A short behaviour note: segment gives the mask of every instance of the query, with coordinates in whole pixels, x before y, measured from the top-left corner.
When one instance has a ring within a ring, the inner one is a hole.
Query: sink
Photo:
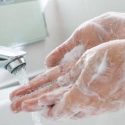
[[[53,121],[42,118],[41,117],[42,123],[42,125],[70,125],[68,124],[75,125],[120,125],[125,125],[125,111],[124,109],[122,110],[117,112],[105,114],[82,119],[80,120],[71,120],[57,121]],[[26,112],[18,113],[13,113],[10,109],[10,102],[8,97],[10,92],[18,87],[11,87],[13,88],[3,89],[5,90],[0,90],[0,125],[39,125],[33,123],[31,113],[24,113]]]

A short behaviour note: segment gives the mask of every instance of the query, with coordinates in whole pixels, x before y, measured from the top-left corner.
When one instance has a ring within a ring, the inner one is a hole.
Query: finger
[[[58,88],[58,85],[56,84],[51,85],[49,87],[49,85],[43,88],[40,88],[34,92],[30,94],[20,97],[18,97],[12,101],[11,107],[12,111],[17,112],[21,111],[21,106],[24,101],[32,99],[37,98],[41,95],[43,95],[51,91],[53,91],[53,90]]]
[[[63,88],[59,88],[46,94],[40,96],[36,98],[27,100],[22,103],[22,110],[24,111],[28,111],[29,112],[39,110],[41,107],[46,106],[54,105],[56,103],[60,100],[63,94],[69,90],[69,87],[61,87]]]
[[[10,94],[10,98],[12,101],[14,97],[19,96],[23,96],[23,95],[31,93],[44,84],[50,82],[54,80],[59,76],[64,74],[70,70],[73,66],[75,63],[76,62],[70,62],[70,63],[62,65],[57,66],[51,69],[45,73],[38,76],[29,82],[30,83],[14,91]]]
[[[42,95],[42,91],[45,95],[46,91],[45,93],[46,89],[46,86],[45,88],[41,88],[41,90],[35,90],[37,91],[37,95],[36,93],[35,95],[33,91],[32,94],[28,94],[28,97],[27,95],[25,96],[19,97],[19,98],[15,100],[16,99],[12,99],[14,100],[12,104],[11,105],[12,110],[18,112],[21,110],[21,105],[23,101],[27,99],[31,99],[40,95],[41,93]],[[62,75],[63,73],[63,72],[68,72],[66,70],[68,70],[68,67],[69,67],[70,70],[70,66],[71,68],[73,64],[74,65],[72,61],[72,65],[71,63],[69,66],[68,65],[66,66],[67,68],[65,71],[62,70]],[[59,85],[55,84],[54,83],[55,87],[59,87],[57,86]],[[49,91],[54,89],[52,88],[51,87]],[[28,89],[24,90],[27,91],[27,90]],[[49,89],[48,86],[47,88]],[[16,95],[16,97],[17,97],[17,96]]]
[[[65,54],[71,50],[76,46],[79,44],[78,38],[78,34],[77,31],[75,31],[70,38],[55,49],[48,55],[45,61],[45,62],[48,67],[52,67],[57,65],[64,56]]]

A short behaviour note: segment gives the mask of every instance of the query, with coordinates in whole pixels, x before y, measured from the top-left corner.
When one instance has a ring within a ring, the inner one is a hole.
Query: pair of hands
[[[113,13],[107,13],[100,16],[84,23],[76,29],[69,39],[63,43],[48,55],[46,59],[46,65],[48,66],[48,70],[43,74],[41,74],[32,80],[26,85],[14,91],[10,96],[12,102],[11,106],[12,110],[16,112],[25,111],[31,112],[33,111],[44,110],[43,115],[44,117],[55,118],[69,117],[70,118],[81,118],[87,115],[93,115],[107,111],[116,109],[123,106],[125,97],[124,72],[125,61],[124,57],[125,47],[125,13]],[[42,85],[47,83],[51,83],[49,86],[41,87]],[[122,40],[114,40],[116,39],[124,39]]]

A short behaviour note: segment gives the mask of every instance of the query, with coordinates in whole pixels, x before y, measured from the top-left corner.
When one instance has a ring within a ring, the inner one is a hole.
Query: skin
[[[12,102],[11,106],[12,110],[16,112],[25,111],[31,112],[32,111],[42,110],[44,106],[47,110],[43,114],[43,116],[51,118],[60,118],[64,117],[75,118],[81,118],[87,115],[93,115],[101,113],[106,111],[115,110],[124,105],[124,98],[125,88],[123,75],[124,73],[125,60],[124,56],[125,50],[124,51],[125,45],[125,13],[107,13],[100,16],[84,23],[78,27],[70,37],[69,39],[64,42],[58,47],[53,50],[46,58],[46,65],[48,66],[48,70],[43,74],[41,74],[32,80],[26,85],[18,89],[11,93],[10,98]],[[72,61],[65,62],[62,63],[61,61],[65,54],[80,44],[84,49],[82,54],[77,58]],[[64,86],[60,86],[59,82],[60,82],[59,78],[64,79],[67,84]],[[104,68],[100,74],[99,69],[101,66],[102,62],[105,62]],[[48,84],[46,83],[51,82],[51,86],[41,87],[44,84]],[[96,79],[94,77],[96,73]],[[72,80],[72,84],[70,83]]]

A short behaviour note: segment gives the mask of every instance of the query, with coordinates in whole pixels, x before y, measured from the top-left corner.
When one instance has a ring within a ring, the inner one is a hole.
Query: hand
[[[103,42],[106,42],[112,39],[124,38],[124,27],[125,23],[124,14],[118,13],[109,13],[101,16],[86,23],[85,23],[75,30],[75,31],[69,39],[57,48],[47,57],[46,62],[46,63],[48,67],[52,67],[50,70],[45,73],[39,76],[30,82],[30,84],[23,87],[15,91],[11,94],[11,100],[13,100],[12,105],[12,109],[15,111],[27,110],[28,111],[40,110],[42,105],[38,106],[34,106],[30,105],[26,106],[25,104],[28,100],[30,102],[34,101],[38,104],[39,99],[44,97],[45,98],[46,98],[46,94],[49,94],[59,90],[62,89],[62,91],[56,92],[56,99],[54,93],[53,97],[56,100],[52,100],[53,102],[50,101],[47,105],[48,110],[56,102],[58,102],[63,95],[68,91],[69,93],[70,89],[68,88],[72,88],[72,86],[60,87],[59,83],[60,84],[73,83],[78,79],[80,72],[74,67],[77,67],[78,61],[81,56],[86,50]],[[77,45],[78,47],[75,51],[75,53],[78,53],[80,47],[80,50],[79,55],[75,56],[70,60],[61,59],[66,55],[66,53],[69,51],[73,50]],[[41,85],[52,81],[56,82],[49,87],[40,88]],[[79,73],[74,74],[71,79],[68,74],[72,74],[73,69]],[[63,79],[67,79],[64,82]],[[80,46],[78,45],[82,45],[82,47]],[[28,94],[28,96],[25,95]]]
[[[77,69],[81,70],[79,74],[79,76],[74,85],[70,88],[68,92],[65,93],[58,103],[56,101],[54,106],[50,109],[47,115],[48,117],[55,118],[79,118],[83,117],[87,115],[95,115],[108,111],[115,111],[124,107],[125,105],[125,80],[124,76],[125,72],[124,66],[125,68],[125,55],[124,57],[125,49],[125,39],[122,40],[112,41],[109,43],[105,43],[89,50],[85,53],[83,55],[80,59],[76,68]],[[51,98],[53,94],[51,94],[46,98]],[[76,70],[74,70],[74,73],[76,73]]]

